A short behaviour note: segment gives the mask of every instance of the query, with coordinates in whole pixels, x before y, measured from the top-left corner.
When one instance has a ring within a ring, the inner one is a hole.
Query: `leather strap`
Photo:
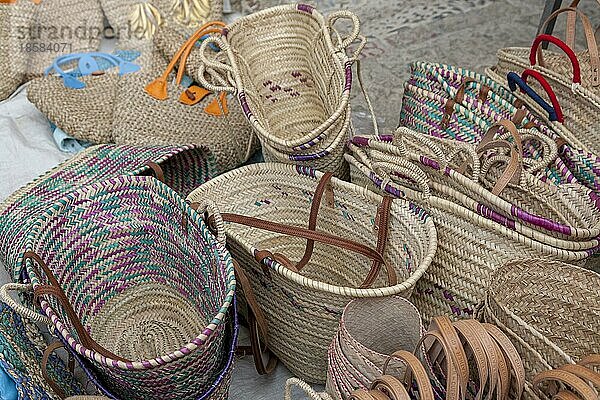
[[[387,264],[381,254],[377,251],[360,243],[318,231],[314,231],[299,227],[293,227],[256,218],[229,213],[221,213],[224,222],[230,222],[282,234],[307,239],[311,239],[315,241],[333,246],[360,254],[385,265],[388,271],[388,277],[396,275],[388,270],[393,268]],[[396,284],[392,282],[387,282],[391,285]],[[371,273],[367,276],[370,277]]]
[[[404,350],[400,350],[395,352],[386,359],[382,371],[384,375],[391,360],[395,358],[404,362],[407,366],[407,367],[404,379],[404,383],[411,387],[412,385],[412,377],[414,376],[418,386],[419,394],[421,400],[434,400],[433,390],[427,372],[422,364],[414,354]],[[419,349],[420,345],[416,347]]]
[[[409,400],[411,399],[406,389],[402,383],[396,378],[390,375],[383,375],[373,381],[371,388],[382,392],[391,400]]]
[[[523,362],[518,352],[510,340],[497,326],[487,323],[482,323],[483,326],[489,334],[495,341],[504,355],[506,360],[510,366],[516,382],[515,386],[516,388],[517,398],[521,398],[524,389],[525,381],[525,372]]]
[[[573,389],[581,396],[583,400],[597,400],[598,398],[596,391],[589,386],[579,377],[569,372],[558,369],[541,372],[533,378],[533,385],[537,386],[546,381],[554,381],[562,383]]]
[[[371,394],[367,391],[364,389],[361,389],[354,391],[351,395],[348,400],[375,400]]]
[[[54,392],[60,399],[66,399],[66,394],[62,388],[51,378],[48,372],[48,364],[50,356],[57,350],[65,347],[60,341],[56,341],[48,345],[42,356],[41,365],[41,370],[43,378],[50,387]],[[74,359],[71,353],[69,352],[68,368],[72,374],[74,370]]]
[[[569,372],[590,383],[600,389],[600,374],[596,373],[596,372],[581,365],[567,364],[559,368],[560,369]]]
[[[563,390],[564,391],[560,391],[551,399],[556,400],[581,400],[581,398],[573,393],[569,391]]]
[[[457,90],[453,99],[448,99],[445,105],[444,109],[444,113],[442,117],[441,126],[444,130],[447,128],[452,116],[454,112],[454,105],[463,103],[466,90],[467,86],[472,83],[478,83],[478,81],[469,77],[463,79]],[[483,102],[487,99],[490,87],[482,84],[480,90],[477,96],[478,101]]]
[[[156,179],[163,183],[167,183],[165,181],[165,176],[163,170],[157,163],[149,161],[146,164],[153,172]]]
[[[444,371],[438,363],[445,360],[446,396],[446,400],[456,400],[464,398],[468,381],[468,377],[465,381],[457,361],[458,357],[455,351],[451,349],[444,337],[438,330],[430,330],[423,335],[420,342],[418,343],[417,348],[427,339],[431,339],[434,341],[429,345],[429,349],[426,353],[430,358],[431,364],[433,368],[437,367]],[[436,342],[442,348],[440,356],[434,357],[430,357],[430,351],[436,348]],[[432,372],[435,378],[435,369]]]
[[[593,354],[595,355],[590,355],[583,358],[577,363],[581,365],[588,367],[595,367],[600,366],[600,354]]]

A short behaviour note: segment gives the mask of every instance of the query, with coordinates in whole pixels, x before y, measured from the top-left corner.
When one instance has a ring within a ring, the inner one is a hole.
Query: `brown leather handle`
[[[37,302],[40,296],[44,296],[49,295],[55,298],[66,313],[69,320],[76,332],[82,345],[88,349],[96,352],[104,357],[127,363],[131,361],[118,356],[112,353],[93,340],[83,325],[69,302],[67,297],[54,275],[42,259],[34,252],[29,251],[24,254],[24,260],[28,259],[38,264],[42,269],[51,285],[45,285],[39,286],[34,289],[34,301]],[[34,272],[41,277],[39,269],[33,264]]]
[[[472,83],[479,83],[476,79],[469,77],[465,77],[457,89],[454,98],[448,99],[444,107],[444,112],[442,116],[441,125],[443,129],[447,128],[454,112],[454,105],[463,103],[466,90],[467,86]],[[488,94],[491,89],[488,85],[482,85],[478,95],[477,96],[478,101],[483,102],[488,98]]]
[[[165,177],[163,169],[157,163],[153,162],[147,162],[146,165],[147,166],[153,171],[154,177],[158,180],[163,183],[167,183],[165,181]]]
[[[59,340],[50,344],[46,349],[43,354],[41,362],[41,368],[42,376],[46,382],[54,392],[60,399],[66,399],[66,394],[62,388],[52,379],[48,372],[48,364],[50,356],[57,350],[66,347]],[[68,367],[70,372],[73,373],[74,371],[75,362],[74,358],[70,352],[68,352]]]
[[[303,238],[330,245],[346,250],[361,254],[386,266],[388,273],[388,277],[393,279],[387,283],[392,286],[397,285],[396,275],[392,267],[387,264],[381,254],[376,250],[357,242],[351,240],[345,239],[319,231],[315,231],[299,227],[293,227],[252,217],[229,213],[221,213],[224,222],[230,222],[251,227],[291,236]],[[377,276],[372,268],[362,286],[371,286]],[[275,259],[279,262],[281,260]]]

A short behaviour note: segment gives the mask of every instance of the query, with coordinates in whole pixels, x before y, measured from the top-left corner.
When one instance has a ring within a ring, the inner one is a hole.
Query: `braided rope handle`
[[[360,34],[361,23],[358,17],[353,13],[347,10],[340,10],[330,14],[327,18],[327,26],[331,35],[334,36],[335,40],[334,46],[336,46],[337,51],[344,52],[358,39],[360,42],[358,49],[352,55],[351,59],[357,59],[366,43],[366,38]],[[343,38],[334,26],[338,20],[349,20],[352,26],[350,34],[344,37]]]
[[[212,91],[219,92],[237,93],[239,87],[241,89],[241,78],[233,52],[231,47],[223,37],[215,36],[210,36],[203,41],[200,47],[199,56],[201,61],[198,78],[200,84],[207,89]],[[210,44],[216,47],[227,56],[228,61],[230,65],[226,64],[206,55],[207,49]],[[209,73],[220,85],[215,85],[204,77],[205,72]]]
[[[528,141],[536,141],[540,143],[542,147],[542,157],[538,160],[528,157],[523,157],[523,162],[527,167],[526,169],[531,173],[535,173],[546,167],[558,157],[558,148],[556,142],[549,137],[543,134],[539,130],[531,128],[533,129],[519,129],[519,133],[523,142]],[[507,132],[498,136],[499,139],[506,140],[511,134]]]
[[[1,286],[0,289],[0,299],[22,317],[28,318],[29,320],[51,326],[52,322],[49,318],[16,302],[8,293],[13,291],[33,294],[33,284],[25,284],[9,283]]]
[[[372,164],[373,171],[383,179],[381,186],[384,190],[388,183],[393,182],[392,175],[397,174],[403,175],[415,181],[426,200],[430,198],[431,192],[429,184],[429,180],[425,172],[409,160],[384,154],[383,161],[374,161]]]
[[[329,394],[325,392],[319,393],[314,390],[309,384],[297,378],[289,378],[286,382],[284,397],[284,400],[292,400],[292,387],[296,386],[303,390],[307,394],[311,400],[333,400]]]

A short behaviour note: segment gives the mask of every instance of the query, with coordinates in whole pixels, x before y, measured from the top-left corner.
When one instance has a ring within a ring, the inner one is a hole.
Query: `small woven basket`
[[[500,265],[517,257],[550,257],[569,262],[576,262],[589,257],[591,251],[569,251],[536,241],[509,228],[494,220],[491,214],[485,212],[485,207],[481,207],[481,215],[447,197],[442,190],[433,185],[429,186],[429,178],[410,157],[400,164],[377,163],[369,157],[367,153],[355,146],[351,146],[352,153],[345,156],[351,167],[352,183],[374,190],[409,200],[426,210],[435,222],[439,237],[439,245],[432,265],[419,281],[411,300],[422,314],[424,323],[429,323],[434,316],[447,315],[454,319],[472,318],[478,306],[484,299],[491,275]]]
[[[427,269],[436,249],[436,230],[424,211],[404,201],[391,202],[369,191],[314,170],[282,164],[267,164],[247,166],[225,174],[201,186],[188,197],[189,201],[213,200],[222,212],[225,222],[235,217],[231,212],[241,213],[246,218],[265,218],[263,226],[284,226],[288,235],[301,230],[334,240],[324,243],[308,244],[305,237],[283,236],[272,231],[254,228],[238,223],[228,223],[226,229],[230,250],[248,276],[255,296],[268,321],[268,346],[296,376],[315,383],[325,383],[327,372],[327,350],[337,330],[343,309],[350,300],[357,298],[378,298],[396,295],[409,296],[415,284]],[[366,257],[376,246],[389,274],[377,274]],[[301,260],[297,265],[291,265],[291,260]],[[387,229],[381,226],[387,219]],[[389,218],[385,217],[389,205]]]
[[[13,280],[18,281],[22,270],[21,265],[24,249],[24,241],[36,217],[65,195],[85,186],[102,180],[121,175],[146,175],[160,172],[165,183],[184,196],[217,174],[212,154],[205,148],[193,146],[146,146],[142,147],[109,145],[101,145],[88,148],[10,195],[0,206],[0,259],[4,264]]]
[[[537,259],[524,259],[510,262],[499,268],[490,281],[484,308],[485,319],[501,328],[513,342],[524,362],[527,379],[525,398],[538,399],[532,384],[535,375],[546,370],[560,367],[566,363],[575,363],[585,356],[600,353],[600,296],[597,291],[600,284],[600,275],[593,272],[556,261]]]
[[[339,329],[329,349],[329,365],[327,383],[327,392],[338,400],[347,399],[356,388],[370,389],[374,380],[382,375],[384,364],[391,354],[398,350],[405,350],[413,353],[416,349],[424,329],[419,312],[407,299],[397,297],[388,298],[358,299],[350,302],[345,309],[341,319]],[[400,377],[404,376],[405,369],[403,365],[396,362],[393,368],[388,368],[388,374]],[[333,368],[339,362],[343,363],[341,367]],[[375,331],[373,327],[381,327]]]
[[[230,344],[226,339],[224,320],[232,303],[236,284],[232,260],[224,245],[224,236],[214,237],[198,214],[175,192],[159,181],[150,177],[121,176],[87,186],[64,197],[37,219],[27,237],[24,262],[41,310],[52,321],[52,325],[73,350],[90,362],[109,390],[117,397],[131,399],[195,399],[210,388],[221,372],[223,361],[229,356]]]

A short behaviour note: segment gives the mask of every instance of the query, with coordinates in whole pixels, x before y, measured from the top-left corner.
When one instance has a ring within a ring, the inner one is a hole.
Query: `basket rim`
[[[24,247],[26,251],[32,249],[33,243],[37,242],[36,237],[44,225],[46,220],[62,213],[62,207],[68,206],[74,199],[84,196],[89,192],[101,189],[107,184],[127,185],[140,185],[153,188],[160,195],[167,195],[172,196],[190,220],[197,224],[204,239],[213,245],[221,260],[226,266],[226,282],[223,302],[209,324],[203,328],[200,334],[179,349],[165,355],[160,355],[153,359],[125,362],[105,357],[93,350],[87,348],[74,338],[67,326],[46,300],[40,299],[41,309],[46,316],[51,319],[55,329],[69,345],[75,351],[86,358],[94,361],[103,366],[125,370],[148,370],[162,366],[178,360],[200,348],[212,337],[216,329],[223,321],[227,314],[229,308],[233,303],[236,285],[233,262],[229,253],[222,244],[218,243],[204,222],[199,213],[195,212],[179,195],[165,184],[152,177],[140,176],[122,175],[88,185],[70,193],[59,200],[38,217],[32,225],[26,239]],[[33,269],[30,261],[21,261],[27,267],[27,273],[33,285],[34,289],[39,286],[40,282]]]
[[[424,225],[428,242],[421,261],[406,280],[393,286],[363,289],[329,284],[308,278],[287,268],[276,261],[269,258],[263,259],[263,264],[285,278],[303,287],[319,291],[355,298],[382,297],[398,294],[411,289],[427,270],[432,262],[437,249],[437,230],[431,217],[423,208],[405,199],[399,199],[395,198],[391,206],[392,211],[402,209],[407,211],[407,215]],[[201,186],[189,195],[188,199],[192,200],[208,188],[219,186],[222,181],[230,179],[231,174],[252,176],[256,170],[269,170],[316,179],[320,179],[324,173],[308,167],[279,163],[260,163],[246,166],[219,176]],[[383,201],[383,196],[354,184],[332,177],[331,182],[337,187],[374,200],[379,204]],[[232,237],[244,247],[249,254],[253,255],[260,250],[254,247],[247,239],[234,232],[227,232],[227,235]]]

